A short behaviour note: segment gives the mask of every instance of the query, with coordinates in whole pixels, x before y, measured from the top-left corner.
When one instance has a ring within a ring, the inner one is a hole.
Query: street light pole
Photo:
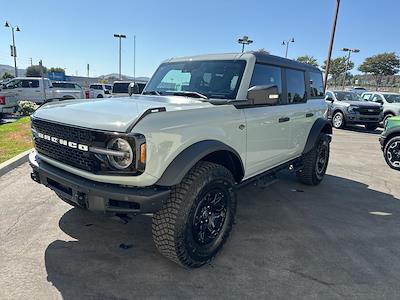
[[[289,45],[290,43],[294,43],[295,41],[293,37],[287,41],[283,41],[282,44],[283,46],[286,45],[285,58],[287,58]]]
[[[348,70],[350,61],[351,53],[357,53],[361,51],[358,49],[356,49],[342,48],[341,51],[348,52],[347,58],[346,60],[345,69],[343,77],[342,86],[342,90],[344,90],[345,86],[346,74]]]
[[[331,34],[329,47],[328,52],[328,56],[326,61],[324,81],[324,92],[326,89],[327,83],[330,66],[330,64],[332,52],[334,40],[336,29],[338,13],[339,13],[340,1],[341,0],[336,0],[336,6],[334,18],[332,28]]]
[[[122,79],[121,68],[121,40],[122,38],[126,38],[126,35],[120,34],[114,34],[114,37],[119,38],[119,77],[120,81]]]
[[[242,36],[244,37],[240,38],[237,40],[239,44],[242,44],[242,51],[241,51],[243,54],[244,50],[244,46],[253,43],[253,40],[249,39],[249,37],[247,36]]]
[[[134,85],[136,82],[136,35],[134,35],[134,63],[133,67],[134,69],[133,71],[134,75],[133,73],[134,77]]]
[[[17,55],[15,43],[15,31],[19,32],[20,30],[18,26],[15,27],[10,24],[10,23],[6,21],[5,26],[6,27],[10,27],[12,32],[12,39],[13,43],[11,53],[12,57],[13,55],[14,61],[15,77],[18,77],[17,63],[16,59]]]

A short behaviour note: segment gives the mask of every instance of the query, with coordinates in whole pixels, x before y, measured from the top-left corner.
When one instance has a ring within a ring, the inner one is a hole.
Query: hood
[[[126,132],[130,125],[142,115],[147,109],[164,107],[166,111],[187,110],[208,107],[212,106],[212,104],[191,98],[176,96],[162,96],[136,95],[138,96],[116,98],[75,100],[53,102],[42,106],[34,113],[33,117],[65,124],[70,125],[115,132]]]
[[[343,101],[341,102],[346,103],[350,105],[355,106],[366,108],[376,108],[381,106],[382,105],[377,103],[365,101]]]

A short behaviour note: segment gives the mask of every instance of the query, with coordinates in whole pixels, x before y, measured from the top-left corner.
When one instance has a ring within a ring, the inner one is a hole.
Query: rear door
[[[278,165],[287,160],[290,156],[288,147],[290,131],[290,124],[288,116],[288,106],[284,105],[283,88],[283,82],[282,78],[283,72],[281,67],[263,64],[256,64],[250,86],[272,85],[277,87],[279,95],[279,104],[274,106],[260,105],[250,105],[244,108],[247,128],[247,147],[246,170],[246,176],[252,176]]]

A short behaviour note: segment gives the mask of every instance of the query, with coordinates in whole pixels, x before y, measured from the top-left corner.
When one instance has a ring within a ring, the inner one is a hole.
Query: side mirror
[[[375,101],[380,104],[384,104],[383,100],[379,99]]]
[[[334,102],[334,99],[331,97],[326,97],[325,100],[332,103]]]
[[[136,83],[130,83],[128,87],[128,91],[129,95],[130,96],[134,94],[139,94],[140,92],[139,85]]]
[[[278,87],[275,85],[261,85],[257,86],[254,86],[248,89],[248,92],[247,97],[250,102],[255,105],[276,105],[279,103],[280,97]]]

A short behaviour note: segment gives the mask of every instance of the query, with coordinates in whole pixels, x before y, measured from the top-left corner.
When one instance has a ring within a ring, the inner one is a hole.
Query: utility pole
[[[13,44],[11,47],[11,56],[15,57],[14,58],[14,61],[15,77],[18,77],[17,63],[16,59],[17,55],[15,41],[15,33],[14,31],[20,32],[21,31],[19,27],[17,26],[13,26],[8,22],[6,20],[5,27],[11,28],[12,32],[12,38]]]
[[[340,1],[341,0],[336,0],[336,6],[335,13],[333,21],[332,29],[331,34],[329,47],[327,60],[326,61],[325,71],[324,86],[324,90],[326,90],[327,83],[330,65],[331,58],[334,41],[336,29],[338,13],[339,13]]]
[[[33,66],[32,58],[30,58],[30,65]]]
[[[293,37],[292,38],[286,41],[283,41],[282,44],[284,47],[286,44],[285,58],[287,58],[288,54],[289,45],[290,43],[294,43],[295,41]]]
[[[136,35],[134,35],[134,63],[133,68],[134,68],[133,72],[134,78],[134,85],[136,82]]]
[[[44,101],[46,101],[46,91],[44,78],[43,65],[42,60],[40,60],[39,63],[40,70],[42,81],[43,93]]]
[[[358,49],[356,49],[342,48],[341,51],[348,52],[348,55],[346,61],[346,65],[343,77],[342,85],[342,89],[343,91],[345,87],[346,75],[346,74],[348,70],[350,61],[351,53],[357,53],[361,51]]]
[[[90,68],[89,64],[87,64],[87,77],[89,77],[90,73],[89,72],[89,68]]]
[[[249,37],[247,36],[243,36],[243,37],[238,39],[237,42],[240,44],[242,44],[242,51],[241,51],[243,54],[244,50],[244,46],[253,43],[253,40],[249,39]]]
[[[126,35],[120,34],[114,34],[114,37],[119,38],[119,77],[120,81],[122,79],[121,68],[121,42],[122,38],[126,38]]]

